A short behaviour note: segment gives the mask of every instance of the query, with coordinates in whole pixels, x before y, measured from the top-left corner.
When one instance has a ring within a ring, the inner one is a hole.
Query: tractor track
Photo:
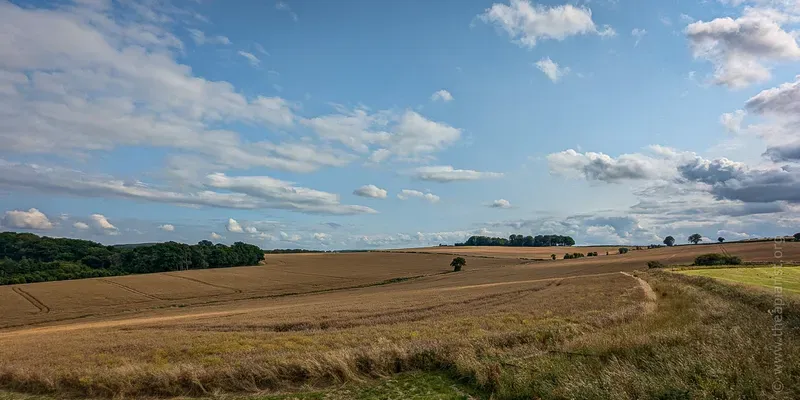
[[[169,273],[164,273],[164,275],[187,280],[202,284],[221,289],[229,290],[234,292],[238,294],[243,292],[242,290],[226,286],[214,284],[197,279],[173,274]]]
[[[129,292],[143,296],[148,298],[154,300],[164,301],[165,299],[160,298],[156,296],[146,293],[114,281],[106,279],[99,279],[100,281],[116,286],[120,288]]]
[[[38,308],[41,313],[48,313],[51,311],[50,308],[34,296],[22,289],[18,287],[13,287],[12,290],[17,293],[28,301],[32,304],[37,308]]]

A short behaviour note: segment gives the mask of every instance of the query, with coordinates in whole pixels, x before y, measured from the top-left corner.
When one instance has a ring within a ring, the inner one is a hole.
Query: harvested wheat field
[[[346,398],[364,387],[385,388],[395,377],[448,390],[461,387],[474,398],[767,398],[775,377],[772,369],[770,299],[763,291],[731,286],[706,278],[684,276],[663,271],[643,272],[646,260],[671,260],[682,264],[715,246],[685,246],[571,260],[533,261],[485,252],[469,257],[464,272],[450,273],[451,254],[389,252],[267,256],[264,265],[0,287],[2,326],[0,338],[0,385],[9,399],[28,393],[62,397],[236,396],[258,398]],[[780,379],[788,398],[800,397],[800,356],[797,308],[792,304],[784,309],[787,326]],[[748,260],[767,261],[772,253],[773,243],[725,244],[726,251]],[[800,242],[784,244],[784,258],[800,258]],[[364,390],[377,398],[395,398],[377,389]]]

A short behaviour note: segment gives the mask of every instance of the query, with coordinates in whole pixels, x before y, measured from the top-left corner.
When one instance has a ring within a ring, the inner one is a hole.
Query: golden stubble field
[[[654,294],[645,281],[629,274],[652,259],[684,264],[699,254],[717,250],[714,246],[684,246],[573,260],[533,261],[510,257],[508,251],[495,258],[496,249],[459,248],[469,261],[463,273],[449,273],[452,254],[436,254],[437,248],[402,252],[380,252],[337,254],[267,255],[264,265],[257,266],[7,286],[0,289],[0,388],[29,392],[111,396],[208,394],[217,390],[233,392],[288,389],[302,385],[322,386],[420,368],[447,358],[463,368],[474,368],[477,381],[493,379],[476,360],[500,349],[534,343],[539,349],[637,319],[655,309]],[[724,245],[728,252],[748,260],[767,261],[773,258],[773,242]],[[784,260],[800,259],[800,243],[786,243],[783,250]],[[536,249],[547,254],[562,254],[568,249]],[[520,258],[529,258],[528,249],[521,249]]]

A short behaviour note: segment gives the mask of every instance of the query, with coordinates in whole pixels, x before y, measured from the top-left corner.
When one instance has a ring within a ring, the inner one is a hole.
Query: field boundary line
[[[143,296],[151,299],[156,300],[164,301],[164,299],[158,297],[138,290],[117,282],[108,279],[104,279],[100,278],[98,280],[118,287],[129,292]]]
[[[503,286],[519,284],[544,282],[551,281],[557,281],[571,279],[605,276],[618,274],[618,272],[607,272],[609,273],[586,274],[582,275],[566,276],[529,280],[525,280],[505,282],[500,282],[481,284],[470,285],[450,287],[438,288],[423,289],[419,291],[445,291],[469,289],[487,287]]]
[[[40,312],[44,313],[48,313],[51,311],[50,308],[34,296],[22,289],[18,287],[12,287],[12,290],[20,295],[32,304],[37,308],[38,308]]]
[[[178,275],[174,275],[170,273],[164,273],[164,275],[173,277],[187,280],[217,288],[223,289],[230,290],[238,294],[242,293],[242,290],[226,286],[214,284],[200,280],[201,279],[192,278]]]

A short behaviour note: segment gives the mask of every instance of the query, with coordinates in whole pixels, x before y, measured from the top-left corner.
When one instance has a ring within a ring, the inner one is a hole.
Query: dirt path
[[[637,280],[640,286],[644,292],[646,300],[645,305],[645,312],[649,314],[655,311],[656,305],[657,296],[648,282],[627,272],[619,272],[624,275],[628,276]]]
[[[50,308],[35,297],[29,293],[18,287],[13,287],[12,290],[20,295],[24,298],[31,303],[43,313],[50,313]]]

